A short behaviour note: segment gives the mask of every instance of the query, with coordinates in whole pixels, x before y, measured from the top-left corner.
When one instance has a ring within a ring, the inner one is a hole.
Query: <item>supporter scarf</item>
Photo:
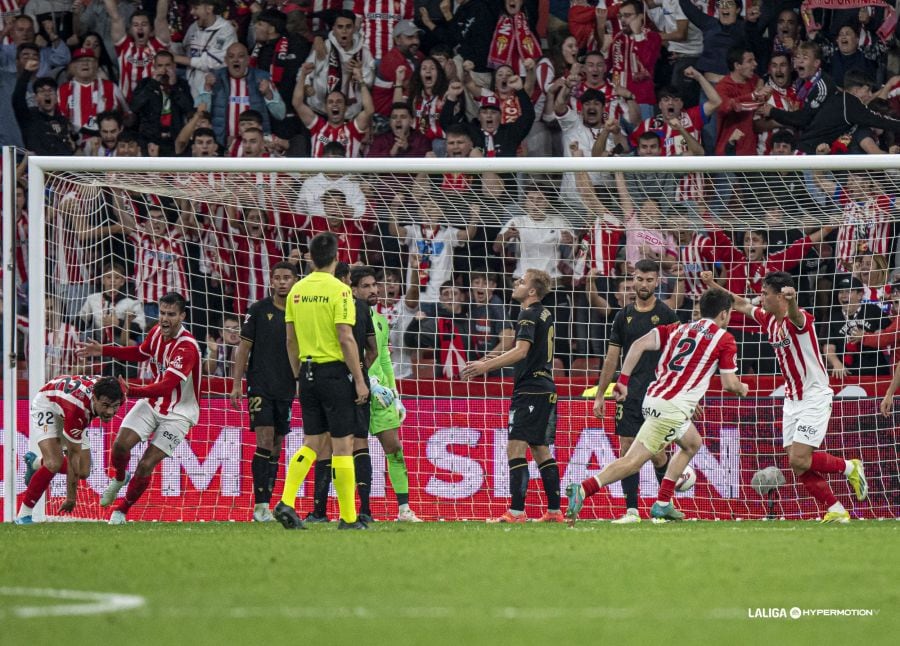
[[[437,319],[437,327],[439,343],[439,359],[443,376],[447,379],[457,379],[466,364],[464,349],[459,332],[452,318],[439,317]]]
[[[428,285],[430,277],[431,256],[434,252],[434,246],[433,239],[437,229],[429,227],[427,228],[423,226],[421,230],[423,240],[419,243],[419,278],[420,288],[424,288]]]
[[[284,66],[282,62],[288,51],[288,39],[282,36],[277,40],[269,69],[269,74],[273,83],[277,84],[282,81],[284,73]],[[259,53],[264,43],[257,42],[250,56],[249,65],[254,68],[258,67],[258,61]]]
[[[822,71],[820,70],[812,77],[806,81],[798,81],[797,90],[797,96],[798,102],[802,105],[817,82],[821,79]]]
[[[512,16],[505,14],[501,15],[497,23],[490,47],[488,59],[488,67],[496,69],[502,65],[508,65],[520,75],[524,75],[525,71],[523,63],[525,59],[530,58],[536,61],[543,55],[538,41],[529,28],[524,12],[519,12]]]
[[[350,79],[345,79],[343,73],[343,63],[339,48],[335,41],[331,41],[331,45],[327,59],[327,75],[326,86],[327,90],[326,94],[335,91],[340,91],[344,93],[347,99],[348,105],[355,102],[356,94],[354,90],[354,85]],[[362,64],[362,52],[360,48],[346,60],[356,59]]]

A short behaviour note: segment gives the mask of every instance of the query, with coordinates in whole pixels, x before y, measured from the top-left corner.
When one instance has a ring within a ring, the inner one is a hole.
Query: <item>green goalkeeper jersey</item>
[[[369,369],[368,373],[370,377],[377,377],[380,383],[384,386],[392,390],[396,389],[395,377],[390,355],[389,338],[390,330],[387,318],[373,308],[371,309],[372,321],[374,326],[378,355],[376,361]]]

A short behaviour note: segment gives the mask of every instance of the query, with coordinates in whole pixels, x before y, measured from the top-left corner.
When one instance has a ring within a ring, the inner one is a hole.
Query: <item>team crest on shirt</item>
[[[273,313],[268,313],[267,315],[267,319],[271,321],[273,318]]]
[[[626,319],[627,324],[630,324],[632,319],[632,317],[631,316],[627,316]]]
[[[651,318],[651,321],[652,325],[656,326],[658,325],[660,320],[659,316],[654,314]]]

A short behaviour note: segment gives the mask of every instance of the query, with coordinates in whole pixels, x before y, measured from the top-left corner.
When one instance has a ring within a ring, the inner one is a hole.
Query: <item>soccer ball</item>
[[[677,491],[684,492],[689,491],[695,485],[697,477],[694,469],[688,464],[681,475],[676,482],[675,487]]]

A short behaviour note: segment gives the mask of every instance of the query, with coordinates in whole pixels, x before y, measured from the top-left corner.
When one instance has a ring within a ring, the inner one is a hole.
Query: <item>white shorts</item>
[[[821,446],[827,431],[832,409],[832,393],[808,397],[801,401],[785,400],[783,408],[783,447],[789,446],[795,442],[817,448]]]
[[[121,422],[120,428],[127,428],[133,430],[143,442],[150,440],[151,444],[164,452],[167,456],[171,456],[184,439],[192,425],[186,418],[170,415],[162,415],[153,409],[146,399],[141,399],[131,408]]]
[[[683,437],[690,427],[691,419],[683,409],[669,400],[653,397],[644,397],[642,411],[644,421],[635,439],[645,446],[654,455]]]
[[[64,419],[59,406],[50,401],[44,393],[38,393],[32,402],[30,408],[30,414],[32,422],[30,434],[36,444],[48,439],[65,439],[75,444],[81,444],[82,449],[90,449],[90,445],[87,430],[84,428],[80,439],[75,439],[66,435],[64,427]]]

